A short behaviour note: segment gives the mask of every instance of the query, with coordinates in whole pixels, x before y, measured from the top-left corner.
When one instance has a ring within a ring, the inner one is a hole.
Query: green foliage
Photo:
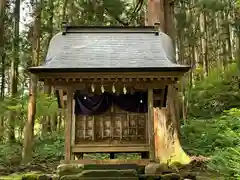
[[[9,112],[14,112],[15,118],[14,124],[15,126],[15,130],[18,130],[18,132],[15,132],[17,138],[18,137],[20,141],[22,138],[22,131],[24,127],[25,121],[27,120],[28,102],[29,97],[28,94],[25,94],[21,93],[24,95],[18,95],[14,98],[10,97],[5,97],[4,101],[0,101],[0,113],[2,117],[7,117],[11,113]],[[49,116],[57,112],[58,110],[58,106],[57,102],[56,97],[52,95],[50,96],[41,92],[40,91],[37,95],[36,106],[36,113],[35,120],[36,118],[35,130],[37,130],[40,124],[40,120],[41,120],[43,116]],[[6,127],[8,126],[8,121],[3,122],[5,123]],[[4,137],[3,139],[0,140],[4,140]]]
[[[50,115],[54,113],[58,110],[58,106],[56,97],[54,96],[50,96],[46,94],[42,93],[38,93],[37,104],[36,103],[37,107],[36,106],[37,111],[36,116],[38,117],[46,115]]]
[[[13,144],[0,144],[0,164],[6,166],[12,166],[10,165],[15,162],[12,161],[18,161],[18,163],[20,162],[21,152],[21,144],[17,143]]]
[[[198,120],[194,119],[190,119],[186,124],[182,126],[182,140],[183,146],[189,154],[194,155],[203,155],[213,157],[209,164],[209,168],[218,172],[225,176],[237,178],[240,178],[239,167],[240,169],[240,150],[239,146],[240,142],[240,109],[230,109],[232,110],[225,111],[223,116],[210,119],[206,120],[200,119]]]
[[[34,146],[33,148],[34,150],[32,163],[46,163],[59,162],[64,156],[64,136],[61,134],[53,134],[49,135],[49,134],[41,138],[37,137],[34,141]],[[14,165],[18,165],[21,161],[21,154],[22,144],[20,143],[16,143],[14,144],[0,144],[0,164],[5,166],[6,167]]]
[[[209,164],[209,168],[220,173],[221,174],[234,180],[239,179],[240,179],[240,158],[240,148],[238,147],[234,147],[236,148],[227,148],[223,151],[221,151],[215,152],[214,157],[210,162]]]
[[[46,161],[50,162],[52,161],[54,162],[63,159],[64,155],[64,139],[65,139],[63,134],[54,134],[52,133],[51,135],[49,134],[41,138],[36,139],[35,142],[34,155],[34,159],[41,162],[46,162]]]
[[[225,71],[216,69],[211,72],[207,78],[202,81],[197,81],[194,87],[188,90],[189,91],[189,95],[188,99],[189,103],[189,116],[199,117],[210,118],[220,114],[225,110],[236,107],[240,107],[240,98],[239,83],[238,72],[236,64],[232,64],[224,70]]]
[[[5,116],[7,115],[9,111],[13,111],[17,114],[15,115],[21,115],[27,114],[28,102],[28,94],[23,94],[25,95],[20,95],[16,97],[12,98],[13,97],[5,97],[4,101],[0,101],[0,114]],[[55,112],[57,111],[58,107],[56,97],[52,96],[39,92],[37,96],[37,101],[36,106],[37,112],[36,116],[38,117],[46,115],[50,115]]]
[[[196,6],[197,6],[203,11],[217,11],[224,10],[225,7],[226,9],[226,3],[222,1],[210,0],[198,0],[196,4]]]

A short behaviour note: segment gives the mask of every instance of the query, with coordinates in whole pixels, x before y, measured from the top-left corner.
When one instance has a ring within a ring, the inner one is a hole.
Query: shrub
[[[225,111],[221,117],[217,117],[210,119],[206,120],[200,119],[190,119],[186,124],[182,126],[182,140],[183,146],[189,154],[194,155],[201,155],[210,156],[211,160],[209,163],[209,168],[218,172],[225,176],[229,177],[240,178],[240,171],[239,173],[240,165],[240,146],[239,148],[240,140],[240,109],[233,109]]]
[[[195,117],[207,118],[211,118],[222,113],[224,110],[233,108],[240,107],[240,100],[239,81],[238,72],[236,64],[232,64],[227,67],[224,71],[222,70],[216,69],[212,71],[207,78],[202,81],[197,81],[194,88],[188,89],[189,93],[188,101],[189,103],[189,115]]]

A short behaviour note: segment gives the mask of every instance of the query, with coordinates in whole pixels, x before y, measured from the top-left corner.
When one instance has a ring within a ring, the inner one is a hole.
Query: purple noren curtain
[[[112,102],[107,93],[105,93],[101,95],[96,95],[90,96],[83,94],[82,95],[80,91],[77,91],[75,94],[75,114],[78,115],[82,114],[86,115],[97,114],[101,114],[107,111],[108,109],[112,104]]]
[[[148,109],[147,100],[147,93],[145,92],[136,92],[133,94],[129,94],[123,95],[125,94],[117,95],[106,93],[104,93],[100,95],[96,95],[90,96],[79,91],[78,90],[75,94],[75,114],[78,115],[83,114],[81,115],[86,115],[101,114],[105,112],[111,107],[113,103],[120,107],[122,109],[126,111],[133,112],[146,113]]]
[[[114,95],[112,96],[113,102],[117,105],[122,109],[129,112],[133,112],[146,113],[148,109],[147,98],[147,93],[145,92],[136,92],[133,94],[129,94],[123,95],[125,94],[118,95],[120,96]]]

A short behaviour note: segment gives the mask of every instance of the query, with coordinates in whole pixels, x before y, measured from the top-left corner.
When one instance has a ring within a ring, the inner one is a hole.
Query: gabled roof
[[[44,64],[40,66],[30,68],[31,73],[44,72],[77,72],[122,71],[187,71],[189,70],[189,66],[180,65],[176,63],[172,42],[170,38],[165,34],[161,32],[156,32],[155,27],[83,27],[79,26],[75,27],[71,26],[67,26],[64,33],[59,33],[53,37],[50,43],[46,59]]]

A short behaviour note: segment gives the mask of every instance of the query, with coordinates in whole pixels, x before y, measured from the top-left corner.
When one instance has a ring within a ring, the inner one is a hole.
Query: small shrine
[[[142,154],[142,159],[155,160],[154,116],[153,111],[153,107],[166,107],[166,102],[168,85],[176,83],[191,67],[177,64],[175,60],[175,56],[171,39],[160,30],[158,26],[138,27],[104,27],[82,26],[66,26],[63,31],[54,36],[50,43],[46,59],[44,64],[40,66],[30,68],[30,72],[37,75],[38,79],[49,85],[53,86],[57,91],[60,106],[66,108],[65,135],[65,162],[75,161],[86,162],[83,158],[83,153],[111,153],[111,159],[114,159],[114,153],[138,153]],[[66,93],[66,100],[62,97]]]

